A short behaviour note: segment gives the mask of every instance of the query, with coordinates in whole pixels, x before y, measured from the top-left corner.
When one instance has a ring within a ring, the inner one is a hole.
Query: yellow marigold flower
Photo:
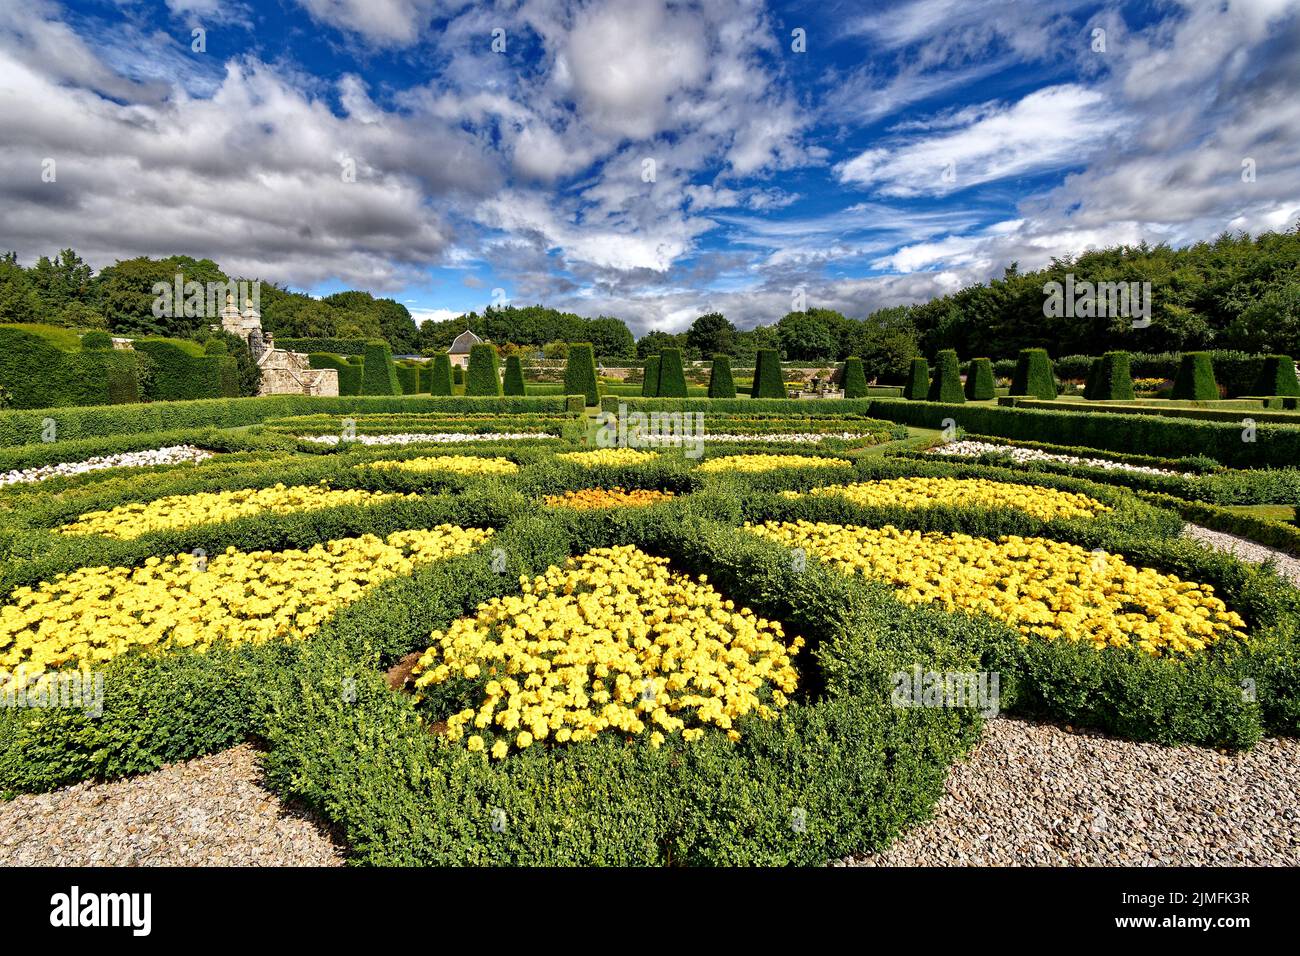
[[[484,738],[479,735],[471,735],[466,741],[467,749],[471,752],[483,752],[485,745]]]
[[[820,468],[851,467],[852,463],[845,459],[788,454],[749,454],[723,456],[705,460],[698,468],[699,472],[708,473],[733,472],[759,472],[784,468]]]
[[[371,463],[367,467],[379,470],[397,470],[421,473],[436,472],[446,472],[471,475],[499,475],[516,473],[519,469],[518,465],[508,459],[497,457],[493,458],[465,455],[435,455],[396,460],[383,460]]]
[[[942,505],[980,505],[988,507],[1017,509],[1044,520],[1059,518],[1090,517],[1112,509],[1086,495],[1036,486],[974,478],[939,478],[905,477],[841,485],[824,486],[810,490],[806,496],[839,496],[861,506],[897,506],[910,509]],[[797,498],[805,496],[795,492],[784,492],[785,497]]]
[[[493,745],[491,749],[491,756],[496,759],[502,759],[507,755],[509,748],[507,743],[503,740],[498,740]]]
[[[657,453],[640,451],[635,449],[623,447],[624,448],[607,448],[590,451],[561,453],[556,455],[557,459],[588,467],[603,466],[624,466],[644,464],[657,458]]]
[[[626,507],[643,507],[671,500],[675,496],[672,492],[644,489],[625,490],[619,487],[610,489],[594,488],[565,492],[559,495],[546,495],[544,501],[548,507],[563,507],[578,510]]]

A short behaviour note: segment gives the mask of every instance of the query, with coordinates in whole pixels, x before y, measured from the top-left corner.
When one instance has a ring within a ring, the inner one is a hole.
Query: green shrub
[[[197,343],[176,339],[146,337],[133,341],[133,349],[149,356],[154,364],[151,376],[144,391],[144,398],[149,401],[174,401],[238,396],[237,381],[234,390],[230,389],[231,380],[226,368],[235,364],[234,358],[228,355],[207,355]]]
[[[751,398],[776,398],[785,399],[787,395],[778,351],[774,349],[761,349],[757,352],[755,369],[751,393]]]
[[[313,337],[276,337],[275,341],[276,347],[289,351],[295,351],[309,354],[314,352],[340,355],[361,358],[371,340],[359,338]]]
[[[1051,361],[1045,349],[1030,348],[1020,351],[1009,395],[1026,395],[1045,400],[1052,400],[1058,396]]]
[[[926,400],[929,389],[929,367],[924,357],[916,357],[911,362],[908,379],[904,392],[904,397],[909,400]]]
[[[324,353],[309,353],[308,358],[309,366],[314,369],[334,369],[338,372],[339,396],[351,396],[361,394],[362,380],[362,364],[350,362],[340,355]]]
[[[362,377],[361,394],[386,396],[401,395],[402,391],[388,345],[384,340],[372,340],[366,343],[362,368]]]
[[[1131,401],[1135,398],[1134,392],[1129,353],[1120,351],[1108,352],[1093,363],[1085,390],[1084,397],[1090,400],[1109,401]]]
[[[1300,396],[1300,382],[1297,378],[1294,361],[1291,357],[1282,355],[1271,355],[1265,357],[1261,367],[1260,375],[1255,391],[1262,396]]]
[[[928,392],[928,400],[947,403],[963,403],[965,398],[960,377],[960,361],[955,350],[942,350],[937,353],[935,368]]]
[[[584,396],[587,406],[593,406],[599,404],[600,399],[597,381],[593,346],[589,343],[571,343],[565,367],[564,384],[566,393]]]
[[[867,396],[867,384],[862,359],[851,355],[845,360],[841,372],[840,379],[845,398],[861,398]]]
[[[112,337],[106,332],[100,331],[94,331],[86,333],[82,338],[81,343],[82,349],[88,351],[111,350],[113,347]]]
[[[659,382],[656,397],[675,398],[683,398],[688,396],[681,350],[676,348],[666,348],[661,351],[659,367]]]
[[[736,399],[736,390],[731,369],[730,358],[726,355],[718,354],[713,356],[707,394],[710,399]]]
[[[445,353],[439,353],[433,357],[431,364],[431,372],[430,391],[431,395],[448,396],[453,395],[453,378],[450,357]]]
[[[465,371],[464,367],[460,365],[453,366],[453,384],[457,386],[463,386],[465,383]]]
[[[996,385],[991,361],[986,357],[971,359],[964,388],[966,398],[973,401],[985,401],[993,399],[996,394]]]
[[[496,396],[501,394],[501,387],[497,351],[491,344],[481,343],[471,346],[465,381],[465,396]]]
[[[508,396],[513,395],[521,396],[527,393],[523,374],[522,359],[517,355],[511,355],[506,358],[503,382],[503,394]]]
[[[1189,352],[1183,354],[1173,387],[1172,398],[1179,400],[1207,401],[1220,399],[1219,389],[1215,380],[1213,366],[1209,352]]]
[[[642,392],[642,397],[657,397],[658,393],[660,361],[660,357],[657,355],[649,357],[646,361],[644,369],[644,378]]]
[[[421,365],[416,363],[402,362],[395,364],[395,371],[398,378],[401,394],[420,394],[420,377]]]

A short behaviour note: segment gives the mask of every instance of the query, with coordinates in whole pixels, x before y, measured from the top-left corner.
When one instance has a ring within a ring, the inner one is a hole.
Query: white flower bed
[[[347,440],[364,445],[403,445],[419,442],[442,443],[456,443],[482,441],[507,441],[527,439],[555,439],[556,436],[544,433],[397,433],[374,435],[358,435]],[[298,436],[299,440],[331,445],[339,444],[341,440],[340,435],[318,435],[316,436]]]
[[[740,443],[788,443],[811,444],[819,443],[827,439],[854,440],[871,436],[858,433],[766,433],[752,434],[712,433],[706,432],[701,436],[687,440],[692,444],[700,438],[705,442]],[[684,439],[680,436],[646,436],[640,440],[645,445],[680,445]]]
[[[79,462],[61,463],[0,473],[0,487],[16,484],[42,481],[52,477],[77,475],[109,468],[142,467],[188,463],[197,463],[213,457],[213,453],[189,445],[178,445],[143,451],[131,452],[93,458]]]
[[[1180,475],[1177,471],[1113,461],[1105,459],[1051,453],[1037,449],[969,440],[961,440],[945,443],[929,450],[930,454],[958,457],[978,457],[985,454],[994,454],[1010,458],[1019,463],[1039,461],[1054,462],[1154,475]]]

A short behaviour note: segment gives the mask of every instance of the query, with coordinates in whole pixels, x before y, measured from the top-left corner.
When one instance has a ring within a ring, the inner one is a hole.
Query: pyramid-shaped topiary
[[[966,398],[973,401],[983,401],[992,400],[996,395],[996,384],[991,361],[988,357],[979,357],[971,360],[966,379],[964,391]]]
[[[786,398],[786,390],[778,351],[774,349],[763,349],[758,351],[751,394],[752,398]]]
[[[921,357],[913,358],[910,366],[908,380],[904,388],[904,398],[911,400],[925,400],[927,396],[929,387],[929,368],[925,359]]]
[[[681,348],[665,348],[660,353],[658,397],[684,398],[688,395],[684,371]]]
[[[852,355],[846,359],[841,371],[841,385],[846,399],[855,398],[861,398],[867,396],[867,384],[862,359]]]
[[[1058,396],[1050,357],[1045,349],[1031,348],[1020,351],[1009,395],[1026,396],[1044,400],[1053,400]]]
[[[658,392],[660,361],[659,355],[647,358],[644,369],[644,379],[642,393],[642,397],[656,397]]]
[[[592,343],[571,343],[569,349],[565,371],[564,382],[566,395],[583,395],[587,406],[597,405],[600,401]]]
[[[499,375],[498,356],[495,348],[488,343],[472,344],[465,379],[465,396],[501,396],[501,386]]]
[[[398,395],[402,393],[388,343],[382,340],[372,340],[365,343],[361,395]]]
[[[1102,401],[1130,401],[1135,399],[1131,371],[1131,361],[1129,353],[1121,351],[1113,351],[1106,353],[1092,364],[1088,382],[1085,388],[1085,398]]]
[[[960,362],[956,350],[947,349],[937,352],[934,372],[927,395],[929,401],[949,403],[964,403],[965,398],[960,377]]]
[[[432,361],[430,385],[430,393],[435,396],[448,396],[453,394],[453,375],[449,356],[444,353],[434,356]]]
[[[1294,362],[1289,356],[1279,355],[1269,355],[1264,358],[1254,393],[1263,396],[1300,396],[1300,383],[1296,375]]]
[[[506,358],[503,380],[503,394],[507,396],[525,396],[526,392],[521,359],[518,355],[511,355]]]
[[[731,399],[736,397],[736,392],[729,357],[725,355],[719,354],[713,357],[708,388],[708,397],[715,398]]]
[[[1210,354],[1206,352],[1189,352],[1182,355],[1179,368],[1173,385],[1172,398],[1178,400],[1207,401],[1216,400],[1220,397]]]

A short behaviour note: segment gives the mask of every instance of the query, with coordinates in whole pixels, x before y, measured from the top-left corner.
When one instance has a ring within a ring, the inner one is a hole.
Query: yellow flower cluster
[[[904,477],[842,485],[832,485],[813,489],[807,494],[815,496],[838,495],[855,504],[866,506],[898,506],[909,509],[923,508],[938,505],[978,505],[987,507],[1016,509],[1045,520],[1060,518],[1089,517],[1112,509],[1086,495],[1029,485],[978,479],[942,477]],[[798,492],[784,492],[784,497],[801,498]]]
[[[345,505],[366,506],[393,499],[419,496],[356,490],[333,490],[322,484],[288,487],[280,483],[268,488],[196,493],[163,497],[147,503],[131,503],[107,510],[84,513],[77,520],[56,529],[66,535],[86,535],[97,534],[120,539],[132,539],[151,532],[178,529],[207,523],[222,522],[266,512],[281,513],[316,510]]]
[[[207,561],[188,554],[148,559],[141,567],[96,567],[80,569],[33,588],[16,588],[8,604],[0,608],[0,669],[12,671],[21,666],[31,674],[72,664],[86,670],[132,649],[148,647],[190,647],[205,649],[222,638],[234,644],[309,636],[339,608],[358,599],[373,585],[410,572],[419,565],[468,552],[487,540],[492,531],[443,525],[431,529],[394,532],[385,539],[372,535],[334,540],[303,550],[241,552],[231,548]]]
[[[670,733],[680,733],[686,741],[698,739],[711,724],[738,740],[733,721],[750,712],[772,720],[798,682],[791,656],[804,644],[798,637],[786,646],[782,628],[723,598],[701,575],[697,580],[669,570],[667,561],[629,546],[593,550],[530,581],[521,577],[522,595],[498,598],[479,606],[474,617],[458,620],[446,632],[436,631],[414,670],[420,691],[458,678],[476,682],[477,704],[447,718],[446,736],[498,758],[547,739],[560,743],[588,740],[602,731],[649,735],[651,746],[659,747]],[[761,698],[764,688],[770,692],[770,705]]]
[[[462,455],[440,455],[397,460],[384,460],[372,463],[370,467],[381,470],[396,470],[416,472],[448,472],[473,475],[500,475],[517,473],[519,469],[518,465],[509,459],[498,457],[492,458]]]
[[[808,552],[842,571],[861,574],[893,584],[907,603],[937,603],[952,611],[985,614],[1018,628],[1024,638],[1084,640],[1097,647],[1135,647],[1155,657],[1195,653],[1220,639],[1246,639],[1244,620],[1213,595],[1213,588],[1150,569],[1131,566],[1120,556],[1047,539],[1004,536],[996,541],[964,535],[905,531],[888,526],[878,529],[803,521],[745,526],[761,535]]]
[[[650,489],[638,489],[626,490],[620,487],[615,487],[610,489],[594,488],[567,491],[559,495],[548,495],[543,499],[548,507],[562,507],[579,510],[627,507],[644,507],[671,500],[674,496],[673,492]]]
[[[810,467],[850,467],[852,462],[844,459],[796,455],[764,454],[749,454],[747,455],[734,455],[708,459],[699,466],[698,470],[705,473],[726,472],[759,472],[783,468]]]
[[[560,460],[567,461],[587,467],[608,466],[627,466],[643,464],[653,460],[658,457],[657,453],[640,451],[632,448],[622,447],[618,448],[605,448],[591,451],[560,453],[555,456]]]

